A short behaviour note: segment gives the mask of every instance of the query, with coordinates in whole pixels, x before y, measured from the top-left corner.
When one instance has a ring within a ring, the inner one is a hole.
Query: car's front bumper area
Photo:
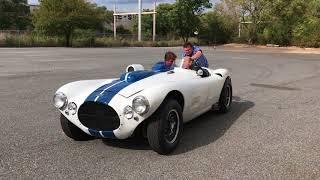
[[[99,131],[91,129],[88,129],[89,132],[91,136],[104,138],[117,139],[117,138],[113,132],[114,131]]]
[[[111,138],[116,138],[114,131],[120,127],[120,119],[116,111],[111,107],[102,103],[94,102],[89,102],[91,101],[87,102],[86,102],[81,105],[78,111],[78,118],[82,125],[88,128],[89,134],[96,137]]]
[[[125,107],[131,104],[133,98],[126,98],[122,96],[117,94],[108,104],[102,102],[88,101],[83,101],[78,98],[74,98],[70,99],[70,102],[74,102],[79,108],[76,114],[65,113],[68,111],[66,110],[59,110],[66,118],[80,129],[89,135],[96,137],[106,138],[121,139],[125,139],[131,136],[136,128],[140,123],[146,119],[146,116],[143,117],[135,113],[134,114],[134,118],[128,119],[123,115],[123,111]]]

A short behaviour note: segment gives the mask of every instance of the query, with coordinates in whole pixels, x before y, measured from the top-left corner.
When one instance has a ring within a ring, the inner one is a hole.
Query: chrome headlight
[[[55,107],[61,110],[65,109],[67,105],[68,101],[67,97],[64,93],[60,92],[55,94],[53,99]]]
[[[71,115],[75,115],[77,111],[77,105],[73,102],[72,102],[68,104],[68,110]]]
[[[134,115],[134,114],[133,110],[131,106],[126,106],[124,109],[124,113],[123,111],[124,116],[128,119],[132,119]]]
[[[149,104],[148,100],[143,96],[138,96],[135,98],[134,99],[132,103],[132,107],[137,114],[142,115],[148,112],[149,110],[150,105]]]

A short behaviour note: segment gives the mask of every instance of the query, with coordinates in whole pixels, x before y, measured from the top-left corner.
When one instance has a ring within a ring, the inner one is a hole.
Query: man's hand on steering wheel
[[[184,56],[183,68],[188,69],[190,69],[192,65],[194,62],[191,58],[192,57],[187,56],[185,58]]]

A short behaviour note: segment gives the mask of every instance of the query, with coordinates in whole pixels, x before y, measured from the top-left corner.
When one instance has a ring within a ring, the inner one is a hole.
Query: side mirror
[[[199,71],[198,69],[196,73],[197,75],[202,77],[204,73],[202,69],[199,69]]]
[[[204,69],[200,67],[199,68],[196,72],[197,75],[203,78],[205,77],[209,77],[210,75],[209,71],[206,69]]]
[[[142,71],[145,70],[143,66],[144,65],[138,64],[132,64],[128,66],[127,65],[126,72],[138,71]]]

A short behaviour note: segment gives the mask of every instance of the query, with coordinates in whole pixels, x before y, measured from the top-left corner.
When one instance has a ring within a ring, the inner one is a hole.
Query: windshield
[[[183,59],[177,59],[175,63],[177,67],[182,68],[183,63]]]

